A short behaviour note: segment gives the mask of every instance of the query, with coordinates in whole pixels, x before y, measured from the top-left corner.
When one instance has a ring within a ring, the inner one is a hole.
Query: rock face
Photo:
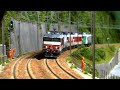
[[[120,63],[118,63],[111,71],[109,75],[110,76],[116,76],[120,77]]]
[[[120,54],[120,52],[118,50],[115,55],[108,64],[96,64],[95,68],[96,68],[99,73],[99,74],[101,78],[105,78],[109,73],[113,67],[117,64],[119,59],[118,60],[118,55],[120,57],[118,54]]]
[[[116,76],[120,77],[120,48],[118,51],[118,62],[119,62],[110,72],[108,76],[110,77],[111,76]]]

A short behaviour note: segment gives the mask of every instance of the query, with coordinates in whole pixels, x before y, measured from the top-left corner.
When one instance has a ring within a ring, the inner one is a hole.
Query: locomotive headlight
[[[47,45],[46,48],[48,47]]]
[[[57,46],[54,48],[59,49],[59,47]]]

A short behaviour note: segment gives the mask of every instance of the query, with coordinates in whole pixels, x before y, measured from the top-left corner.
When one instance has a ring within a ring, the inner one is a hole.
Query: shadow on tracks
[[[42,53],[37,53],[37,54],[32,57],[33,58],[37,58],[35,59],[39,60],[44,58],[44,54]]]
[[[36,51],[31,53],[30,52],[29,57],[26,58],[36,58],[38,60],[45,58],[42,56],[44,56],[42,51]]]
[[[43,57],[46,59],[56,59],[56,57]]]
[[[46,59],[56,59],[58,57],[44,57],[44,53],[41,51],[37,51],[39,52],[32,52],[30,56],[26,58],[36,58],[37,60]]]

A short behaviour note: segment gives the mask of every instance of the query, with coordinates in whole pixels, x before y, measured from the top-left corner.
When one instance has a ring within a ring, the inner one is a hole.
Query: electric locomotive
[[[59,34],[60,33],[53,33],[49,32],[49,33],[44,35],[43,40],[43,52],[45,57],[58,57],[56,56],[60,55],[61,52],[63,48],[64,42],[64,36]]]

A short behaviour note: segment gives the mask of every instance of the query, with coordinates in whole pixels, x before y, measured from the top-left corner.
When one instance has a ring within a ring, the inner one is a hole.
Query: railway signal
[[[12,20],[10,26],[11,24],[11,28],[13,28],[13,22]]]
[[[10,21],[10,30],[14,29],[13,28],[13,21]]]
[[[10,24],[8,28],[8,32],[9,32],[13,31],[14,27],[13,23],[14,25],[13,21],[10,21]]]
[[[9,42],[9,50],[11,47],[10,48],[11,39],[10,41],[11,37],[11,32],[12,32],[14,28],[14,24],[13,21],[10,21],[10,24],[8,28],[8,32]]]

